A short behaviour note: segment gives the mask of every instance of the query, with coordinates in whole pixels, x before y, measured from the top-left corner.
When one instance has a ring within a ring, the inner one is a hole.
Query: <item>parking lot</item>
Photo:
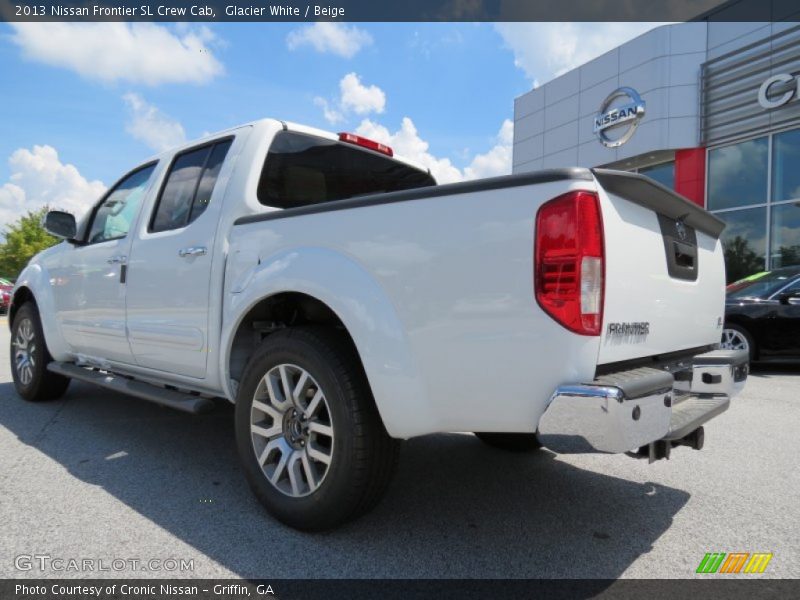
[[[800,447],[800,367],[758,368],[729,411],[707,425],[705,450],[675,449],[671,460],[652,464],[622,456],[557,456],[547,451],[519,456],[484,447],[474,436],[463,434],[436,435],[409,441],[404,446],[399,472],[385,500],[370,515],[335,532],[313,535],[298,533],[272,521],[250,493],[239,468],[234,446],[231,407],[223,403],[210,415],[192,416],[74,382],[63,400],[39,404],[25,403],[13,392],[8,361],[9,332],[4,316],[0,321],[0,577],[74,576],[82,574],[16,569],[15,557],[40,553],[63,559],[125,560],[178,559],[193,560],[193,572],[143,573],[127,566],[120,572],[85,573],[81,576],[160,576],[300,578],[315,577],[494,578],[585,577],[690,578],[706,552],[771,552],[775,555],[762,577],[795,577],[800,571],[800,527],[798,451]]]

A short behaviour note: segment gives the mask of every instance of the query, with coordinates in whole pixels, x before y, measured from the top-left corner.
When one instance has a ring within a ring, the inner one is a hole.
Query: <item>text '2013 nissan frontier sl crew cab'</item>
[[[720,236],[724,224],[694,204],[641,175],[597,169],[566,168],[438,186],[427,171],[397,157],[385,145],[348,133],[337,135],[268,118],[209,137],[143,163],[117,182],[78,224],[71,214],[51,210],[44,227],[65,241],[37,255],[17,279],[10,310],[13,378],[19,395],[33,401],[61,397],[71,379],[85,381],[190,412],[204,411],[219,397],[234,402],[236,439],[245,476],[260,501],[279,520],[306,531],[330,528],[366,512],[380,500],[396,467],[400,440],[437,432],[472,432],[489,445],[518,450],[625,453],[654,460],[667,457],[676,445],[703,446],[703,424],[726,409],[744,384],[748,370],[746,352],[717,350],[723,323],[725,274]]]

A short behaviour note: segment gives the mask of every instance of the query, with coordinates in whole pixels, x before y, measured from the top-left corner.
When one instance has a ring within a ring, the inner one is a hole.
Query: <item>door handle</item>
[[[125,255],[116,255],[107,259],[107,263],[110,264],[126,264],[127,258]]]
[[[178,253],[180,257],[190,257],[201,256],[206,255],[207,251],[206,247],[194,246],[180,249]]]

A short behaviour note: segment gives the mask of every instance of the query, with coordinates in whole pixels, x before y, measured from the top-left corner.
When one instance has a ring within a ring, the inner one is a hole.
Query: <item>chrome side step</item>
[[[60,362],[51,362],[48,366],[48,370],[63,376],[97,385],[104,388],[146,400],[181,411],[196,414],[207,412],[215,407],[212,399],[168,389],[140,381],[130,379],[110,373],[91,369],[78,366],[72,363]]]

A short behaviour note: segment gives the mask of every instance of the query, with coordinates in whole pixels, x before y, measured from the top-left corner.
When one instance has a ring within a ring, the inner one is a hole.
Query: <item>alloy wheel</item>
[[[23,386],[27,386],[31,384],[34,375],[33,370],[38,359],[37,352],[37,347],[34,339],[35,335],[33,324],[30,319],[26,318],[19,323],[12,343],[15,368],[19,381]]]
[[[252,445],[258,462],[264,475],[277,490],[290,497],[304,497],[316,491],[322,483],[330,467],[334,450],[334,432],[331,414],[325,394],[311,374],[301,367],[291,364],[281,364],[270,369],[257,386],[252,403],[250,425]]]
[[[749,344],[745,336],[740,331],[733,329],[729,329],[725,328],[722,334],[721,348],[731,350],[744,350],[748,352],[750,351]]]

